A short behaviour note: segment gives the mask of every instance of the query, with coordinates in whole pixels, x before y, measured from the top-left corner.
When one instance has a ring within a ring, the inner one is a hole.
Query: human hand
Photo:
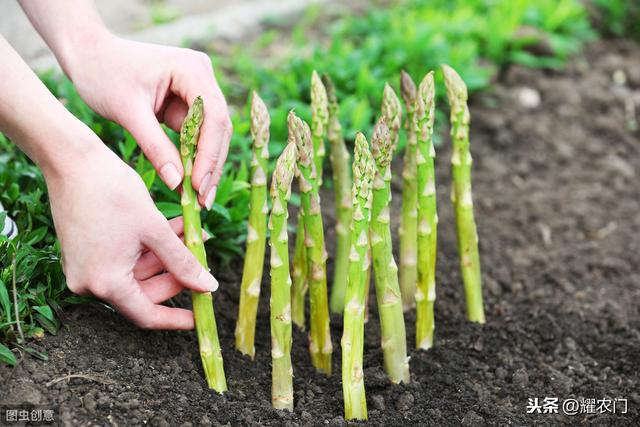
[[[44,167],[55,227],[62,246],[63,266],[69,289],[78,294],[91,294],[109,303],[119,312],[140,327],[150,329],[190,329],[195,326],[192,311],[179,308],[171,308],[159,304],[187,288],[200,292],[214,291],[219,284],[187,249],[179,236],[183,226],[181,218],[167,221],[157,209],[139,176],[98,140],[87,128],[83,138],[89,140],[81,154],[77,153],[57,165],[57,172]]]
[[[226,101],[216,82],[210,60],[206,54],[192,50],[135,42],[121,39],[107,32],[101,33],[92,42],[92,46],[76,45],[64,52],[63,65],[83,99],[99,114],[122,125],[131,133],[168,187],[174,190],[183,179],[184,172],[178,151],[162,129],[159,123],[164,123],[178,132],[190,104],[199,95],[203,97],[205,111],[192,178],[192,183],[198,194],[199,203],[209,209],[213,203],[227,153],[232,130]]]

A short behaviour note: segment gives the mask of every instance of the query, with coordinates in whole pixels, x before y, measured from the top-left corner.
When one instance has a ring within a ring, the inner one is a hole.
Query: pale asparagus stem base
[[[203,105],[201,97],[197,97],[192,105],[182,126],[180,137],[180,152],[185,174],[182,187],[181,205],[183,210],[184,230],[184,238],[186,246],[196,257],[203,267],[208,268],[205,249],[202,239],[202,228],[200,216],[200,208],[195,191],[192,186],[191,177],[200,127],[203,117]],[[217,329],[213,308],[211,293],[204,293],[192,292],[192,298],[194,317],[203,367],[209,387],[220,393],[226,391],[227,387]]]
[[[242,353],[249,356],[253,359],[255,354],[255,348],[254,344],[257,312],[263,271],[263,263],[255,260],[264,260],[266,237],[266,217],[268,213],[267,200],[267,185],[266,174],[269,155],[268,146],[270,121],[267,109],[263,102],[254,91],[252,99],[251,118],[251,131],[253,139],[253,158],[251,164],[251,190],[247,242],[240,295],[238,318],[235,331],[235,347]]]
[[[299,181],[301,205],[304,213],[304,244],[306,248],[307,266],[307,275],[310,297],[310,324],[309,347],[312,363],[318,370],[328,375],[331,374],[331,359],[333,351],[330,334],[329,311],[326,275],[326,266],[327,254],[325,248],[324,232],[318,191],[319,187],[313,160],[313,148],[309,126],[290,112],[289,117],[289,125],[290,139],[294,140],[298,149],[298,159]]]
[[[301,209],[298,215],[296,232],[296,236],[293,259],[293,284],[291,289],[292,311],[292,322],[302,330],[305,330],[305,312],[306,294],[308,289],[307,272],[307,264],[306,249],[304,245],[304,216]]]
[[[405,104],[407,115],[405,125],[407,132],[407,145],[405,149],[402,176],[403,180],[402,195],[402,203],[399,232],[400,242],[400,265],[399,278],[404,310],[408,311],[415,306],[415,299],[417,279],[417,228],[418,224],[417,213],[417,167],[416,163],[417,143],[415,120],[416,99],[417,93],[416,86],[408,73],[402,71],[400,80],[401,94]]]
[[[381,121],[376,126],[372,139],[372,150],[376,165],[376,169],[373,184],[373,199],[371,213],[370,236],[370,245],[373,258],[373,267],[376,291],[376,297],[380,320],[381,332],[381,346],[383,350],[385,371],[393,383],[409,382],[410,378],[407,351],[405,325],[398,279],[398,269],[392,253],[392,238],[390,224],[389,204],[391,199],[391,171],[392,145],[386,125]]]
[[[370,262],[368,255],[368,233],[371,203],[371,182],[373,174],[373,162],[364,137],[360,132],[356,137],[356,144],[353,168],[354,183],[352,192],[354,209],[351,225],[351,240],[352,244],[350,254],[349,275],[345,303],[343,333],[341,342],[342,348],[342,376],[345,416],[347,420],[356,419],[367,420],[367,412],[364,382],[363,359],[364,335],[364,311],[366,284],[366,271]]]
[[[273,175],[271,193],[273,203],[269,222],[271,257],[270,270],[271,282],[270,317],[272,344],[272,404],[274,408],[293,411],[294,398],[293,393],[293,373],[291,361],[292,330],[291,315],[291,278],[289,274],[289,263],[287,221],[288,217],[287,204],[290,193],[291,181],[293,177],[297,153],[295,145],[289,144],[280,157]]]
[[[433,346],[435,325],[434,320],[434,305],[436,297],[435,269],[436,265],[437,221],[436,191],[434,167],[435,151],[433,144],[433,132],[435,108],[435,85],[432,71],[425,76],[419,87],[416,108],[416,120],[417,150],[416,154],[418,201],[418,280],[416,296],[416,347],[427,351]]]
[[[330,159],[332,167],[335,198],[336,220],[336,249],[334,261],[334,274],[330,297],[330,308],[332,313],[342,314],[344,309],[344,300],[347,284],[349,265],[349,253],[351,242],[350,225],[352,214],[352,207],[351,190],[352,182],[350,172],[350,156],[343,138],[341,125],[339,121],[339,108],[333,85],[328,75],[322,75],[322,81],[326,89],[328,101],[329,121],[327,134],[330,148]]]
[[[451,67],[444,65],[443,69],[447,94],[451,108],[451,134],[453,145],[451,162],[452,166],[452,191],[451,196],[456,215],[456,224],[461,271],[463,277],[467,309],[468,320],[479,323],[485,323],[478,244],[478,236],[474,217],[471,178],[472,158],[469,149],[469,131],[470,115],[467,103],[468,96],[466,86],[460,77]]]

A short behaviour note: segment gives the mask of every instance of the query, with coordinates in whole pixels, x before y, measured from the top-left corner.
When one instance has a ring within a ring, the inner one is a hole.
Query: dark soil
[[[629,129],[638,116],[631,107],[640,108],[640,46],[612,41],[594,44],[564,71],[530,70],[515,66],[504,71],[492,91],[475,97],[471,108],[475,204],[480,238],[487,323],[482,327],[466,322],[449,195],[449,144],[439,148],[437,165],[440,222],[438,263],[437,346],[428,352],[411,351],[411,384],[391,386],[383,373],[374,298],[366,330],[365,375],[370,421],[377,425],[560,425],[565,424],[640,425],[640,189],[640,133]],[[270,350],[267,279],[261,299],[255,361],[247,360],[232,349],[241,265],[217,273],[222,285],[215,304],[230,391],[222,397],[208,390],[202,377],[195,334],[188,332],[149,332],[136,329],[112,311],[98,304],[73,308],[66,313],[68,329],[41,342],[50,359],[48,363],[26,357],[17,368],[0,370],[3,380],[0,405],[32,403],[55,409],[60,423],[90,425],[343,425],[340,374],[340,319],[333,318],[334,374],[329,378],[315,373],[310,364],[305,333],[294,334],[295,413],[273,411],[270,402]],[[628,398],[628,413],[595,415],[526,414],[527,399],[546,397],[564,399]],[[522,101],[534,100],[524,87],[540,94],[540,106],[526,108]],[[414,315],[406,316],[410,343],[414,340]],[[90,378],[75,378],[47,384],[68,374],[86,374]],[[324,212],[332,211],[332,194],[324,194]],[[400,195],[394,198],[395,212],[399,212]],[[327,243],[334,245],[329,230]]]

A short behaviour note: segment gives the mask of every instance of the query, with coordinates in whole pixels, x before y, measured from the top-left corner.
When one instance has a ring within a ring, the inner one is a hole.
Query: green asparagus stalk
[[[370,211],[372,203],[372,184],[374,173],[374,164],[366,139],[362,133],[357,133],[355,143],[353,169],[353,185],[352,189],[353,213],[351,224],[351,246],[349,268],[349,276],[345,301],[343,333],[341,342],[342,348],[342,376],[345,416],[347,420],[356,419],[367,420],[367,412],[364,382],[363,360],[364,338],[364,320],[366,283],[365,282],[370,262],[368,250]]]
[[[238,318],[235,331],[235,347],[242,353],[249,356],[253,359],[255,354],[254,342],[257,310],[261,285],[266,238],[267,186],[266,174],[269,155],[268,147],[270,118],[266,106],[255,91],[252,98],[251,115],[251,131],[253,139],[253,158],[251,164],[251,185],[250,208],[248,227],[247,245],[241,286]]]
[[[312,139],[314,160],[317,177],[318,187],[322,185],[323,162],[325,155],[324,137],[327,132],[329,114],[328,110],[326,90],[315,69],[312,74],[311,83]],[[305,326],[305,299],[309,284],[308,278],[309,274],[307,270],[309,262],[304,245],[304,212],[301,211],[298,216],[298,220],[293,262],[292,311],[293,322],[304,330]]]
[[[315,167],[317,175],[318,187],[321,187],[323,182],[323,166],[325,154],[325,144],[324,142],[327,131],[329,120],[328,99],[325,87],[317,72],[314,70],[312,74],[311,85],[311,109],[312,115],[311,128],[311,132],[313,144],[313,150]]]
[[[307,264],[307,276],[310,292],[310,340],[309,347],[312,363],[316,368],[327,375],[331,375],[331,359],[333,350],[330,333],[329,312],[326,279],[326,264],[327,254],[325,248],[323,225],[320,207],[320,198],[318,192],[318,183],[313,156],[313,149],[309,127],[291,111],[288,120],[290,133],[298,148],[298,160],[299,180],[301,195],[301,203],[304,213],[305,241]]]
[[[292,332],[291,313],[291,278],[289,274],[289,262],[287,224],[288,214],[287,205],[291,192],[291,183],[295,172],[297,153],[296,143],[289,143],[278,159],[272,180],[271,188],[272,208],[269,221],[271,261],[270,265],[271,285],[270,314],[272,345],[272,404],[274,408],[293,411],[293,380],[291,358]]]
[[[415,115],[415,131],[417,135],[417,150],[416,154],[418,198],[418,230],[417,234],[418,252],[418,279],[416,295],[416,348],[427,350],[433,346],[434,330],[434,306],[436,295],[435,270],[436,265],[437,229],[438,218],[436,207],[436,196],[434,166],[435,152],[433,141],[433,133],[435,109],[435,89],[433,72],[429,72],[420,83],[417,96]]]
[[[371,214],[370,234],[377,302],[380,319],[381,331],[381,346],[383,350],[385,370],[393,383],[409,382],[410,378],[406,344],[406,333],[398,277],[398,270],[392,251],[392,239],[390,225],[389,203],[391,199],[391,163],[393,151],[393,146],[389,130],[382,118],[374,129],[371,146],[376,167],[373,183],[373,199]]]
[[[414,306],[417,280],[417,207],[416,154],[417,146],[416,131],[414,122],[415,118],[416,86],[407,72],[401,71],[401,93],[407,112],[406,126],[407,134],[407,144],[404,155],[401,217],[399,230],[400,242],[400,265],[399,278],[404,310],[409,310]]]
[[[399,130],[401,126],[401,117],[402,111],[400,102],[395,92],[389,84],[385,83],[381,108],[381,112],[389,131],[393,150],[396,147],[399,139]],[[369,301],[371,277],[371,265],[367,273],[367,296],[365,308],[365,323],[367,323],[369,319]],[[372,250],[369,246],[369,258],[372,259]]]
[[[327,94],[329,109],[328,137],[330,149],[330,159],[332,167],[336,212],[336,248],[334,266],[334,276],[330,298],[330,308],[332,313],[342,314],[344,309],[344,298],[348,277],[350,241],[350,225],[352,214],[351,185],[350,156],[345,144],[339,119],[339,108],[333,84],[328,75],[324,74],[322,78]]]
[[[184,178],[182,188],[181,204],[183,209],[184,229],[184,238],[186,246],[193,253],[204,268],[208,268],[206,254],[202,238],[201,227],[200,208],[195,191],[192,186],[191,178],[200,130],[204,115],[202,97],[197,97],[192,104],[182,125],[180,136],[180,152],[184,170]],[[219,343],[211,293],[192,292],[192,301],[201,358],[205,374],[209,387],[220,393],[226,392],[227,388],[223,365],[223,360]]]
[[[298,326],[301,330],[305,329],[305,301],[308,288],[308,277],[307,270],[308,266],[306,253],[306,249],[304,243],[305,236],[304,217],[304,213],[302,208],[299,209],[296,230],[296,235],[293,259],[293,284],[291,288],[292,312],[292,319],[294,324]]]
[[[451,198],[455,208],[459,256],[465,291],[468,319],[473,322],[484,323],[485,319],[483,304],[477,230],[474,218],[471,182],[471,170],[472,160],[469,148],[469,131],[470,115],[467,103],[468,96],[466,86],[458,74],[450,66],[442,65],[450,108],[451,134],[453,144],[451,161],[453,182]]]

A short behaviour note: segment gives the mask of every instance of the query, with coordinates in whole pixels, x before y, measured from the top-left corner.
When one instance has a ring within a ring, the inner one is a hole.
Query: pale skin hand
[[[216,290],[218,284],[211,274],[205,270],[183,244],[179,236],[182,225],[180,218],[169,223],[155,207],[139,176],[106,147],[91,130],[71,115],[48,91],[4,39],[0,36],[0,61],[3,65],[3,77],[0,81],[0,130],[22,149],[42,170],[48,187],[55,227],[62,246],[63,264],[69,288],[78,294],[92,294],[110,303],[122,314],[141,327],[153,329],[190,329],[195,326],[192,311],[159,305],[185,288],[203,292]]]
[[[178,151],[160,127],[161,122],[178,131],[190,105],[198,94],[204,98],[205,113],[192,178],[201,205],[211,208],[227,154],[232,131],[227,105],[215,79],[210,60],[207,55],[191,50],[134,42],[115,37],[105,27],[90,0],[60,0],[53,2],[34,0],[21,0],[20,3],[32,22],[56,55],[63,68],[89,106],[104,117],[118,123],[130,131],[165,183],[172,189],[178,188],[184,174]]]

